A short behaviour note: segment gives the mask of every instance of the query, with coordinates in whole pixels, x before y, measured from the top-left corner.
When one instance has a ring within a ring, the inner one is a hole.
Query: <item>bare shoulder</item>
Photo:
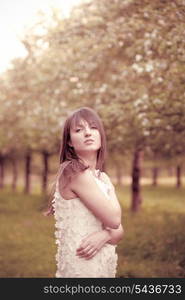
[[[85,170],[80,172],[79,172],[73,177],[71,181],[71,185],[78,184],[85,184],[92,176],[91,171],[88,169]]]

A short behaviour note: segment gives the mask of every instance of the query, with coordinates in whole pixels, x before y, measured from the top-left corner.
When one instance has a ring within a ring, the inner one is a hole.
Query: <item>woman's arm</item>
[[[124,232],[124,231],[122,226],[121,223],[117,229],[113,229],[108,227],[104,225],[103,226],[102,230],[97,232],[94,232],[83,239],[78,249],[77,250],[77,255],[86,259],[90,259],[97,254],[98,251],[102,248],[104,244],[108,243],[114,245],[115,245],[122,239]],[[105,182],[109,185],[110,189],[109,190],[110,201],[118,204],[119,203],[115,193],[115,189],[109,178],[107,174],[103,172],[101,175],[101,180]]]
[[[124,230],[122,226],[122,225],[121,223],[118,229],[112,229],[107,227],[103,228],[109,232],[109,235],[110,239],[106,242],[113,245],[114,245],[118,244],[121,239],[123,238],[124,234]]]
[[[104,229],[110,230],[109,231],[110,235],[110,241],[109,239],[108,243],[113,244],[117,244],[122,238],[124,234],[124,230],[122,226],[122,224],[120,224],[120,226],[115,230],[111,228],[104,226],[103,225]],[[110,197],[110,201],[112,201],[118,203],[120,203],[119,202],[116,195],[115,188],[110,179],[108,175],[104,172],[102,172],[101,175],[101,180],[105,182],[109,186],[109,190],[108,193]]]
[[[103,192],[96,182],[94,177],[91,171],[87,169],[79,174],[71,181],[70,186],[71,190],[77,195],[84,204],[102,223],[111,228],[116,229],[120,226],[121,220],[121,208],[118,201],[113,201],[115,200],[110,201],[109,198]]]

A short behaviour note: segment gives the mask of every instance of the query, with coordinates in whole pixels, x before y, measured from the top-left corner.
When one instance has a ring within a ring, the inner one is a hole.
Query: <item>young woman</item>
[[[106,153],[106,138],[102,122],[99,116],[93,109],[87,107],[83,107],[73,112],[66,120],[64,124],[60,156],[60,168],[57,176],[56,187],[54,198],[46,215],[54,214],[56,222],[56,241],[58,248],[56,257],[57,265],[56,277],[69,278],[78,278],[93,277],[97,278],[106,277],[112,278],[116,276],[117,258],[117,254],[115,250],[117,244],[123,236],[123,229],[121,223],[121,208],[118,200],[116,196],[114,187],[106,173],[102,171]]]

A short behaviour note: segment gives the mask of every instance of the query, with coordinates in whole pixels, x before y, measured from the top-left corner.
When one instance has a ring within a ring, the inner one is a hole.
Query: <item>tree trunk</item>
[[[28,153],[25,156],[25,184],[24,193],[29,194],[30,192],[30,183],[31,167],[31,155],[32,154]]]
[[[159,168],[157,167],[153,167],[152,170],[152,184],[153,186],[157,186],[157,181],[159,172]]]
[[[134,153],[132,169],[132,186],[131,184],[132,192],[132,198],[131,209],[133,212],[137,212],[139,210],[142,200],[140,193],[140,182],[141,168],[140,170],[141,156],[142,152],[143,151],[135,149],[137,150]]]
[[[181,187],[181,172],[182,170],[180,165],[177,165],[176,170],[176,187],[179,188]]]
[[[44,167],[43,169],[42,184],[42,193],[45,193],[46,195],[47,191],[48,175],[49,167],[48,168],[48,163],[49,153],[45,151],[43,151],[42,154]]]
[[[13,171],[12,184],[12,190],[15,191],[17,186],[18,175],[17,164],[17,160],[14,158],[12,158],[12,167]]]
[[[3,188],[4,186],[4,158],[1,154],[0,156],[0,188]]]

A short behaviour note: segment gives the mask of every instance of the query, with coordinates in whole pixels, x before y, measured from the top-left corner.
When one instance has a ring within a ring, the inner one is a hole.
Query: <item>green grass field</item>
[[[123,187],[116,187],[117,195],[123,209],[123,224],[125,231],[125,235],[122,241],[117,245],[118,258],[118,264],[117,277],[133,278],[144,277],[162,277],[179,278],[185,277],[185,188],[177,189],[171,186],[159,186],[155,188],[150,186],[142,186],[141,190],[143,198],[143,202],[140,211],[136,214],[130,213],[130,189],[127,185]],[[55,260],[56,246],[54,236],[54,221],[53,217],[44,217],[41,212],[44,206],[45,201],[43,197],[36,194],[30,196],[20,193],[12,193],[7,186],[0,194],[0,277],[55,277],[56,264]]]

